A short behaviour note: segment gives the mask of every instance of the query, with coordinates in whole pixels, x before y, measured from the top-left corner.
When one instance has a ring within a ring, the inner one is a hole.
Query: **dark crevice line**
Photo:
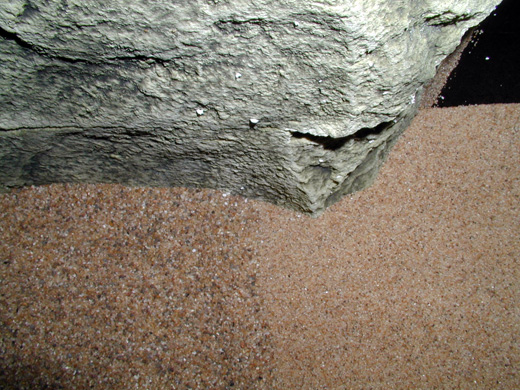
[[[295,131],[291,132],[292,136],[296,139],[305,139],[321,146],[326,150],[334,151],[339,149],[352,139],[361,140],[369,139],[381,133],[390,126],[394,122],[383,122],[373,128],[365,128],[361,129],[355,133],[345,137],[338,137],[338,138],[327,136],[319,136]]]
[[[34,51],[39,51],[34,46],[20,38],[16,33],[10,32],[1,27],[0,28],[0,37],[5,38],[3,39],[13,41],[15,42],[20,46],[26,49]]]
[[[79,58],[75,58],[59,55],[50,54],[44,50],[22,39],[18,34],[8,31],[1,27],[0,28],[0,37],[6,40],[13,41],[21,47],[46,57],[69,63],[82,63],[94,65],[103,63],[107,64],[107,62],[99,61],[95,61]],[[128,56],[121,56],[107,57],[107,60],[116,62],[127,61],[137,62],[142,61],[152,61],[159,64],[164,64],[171,61],[155,56],[137,55],[130,55]]]

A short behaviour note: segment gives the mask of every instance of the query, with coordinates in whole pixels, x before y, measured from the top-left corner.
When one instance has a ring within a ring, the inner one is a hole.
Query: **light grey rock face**
[[[135,1],[13,0],[0,3],[0,27],[4,38],[0,42],[0,184],[6,187],[62,181],[115,182],[139,185],[178,185],[216,187],[317,215],[344,194],[370,185],[388,150],[416,112],[423,85],[434,76],[437,65],[455,49],[466,30],[482,21],[500,0],[416,0],[290,1],[249,0]]]

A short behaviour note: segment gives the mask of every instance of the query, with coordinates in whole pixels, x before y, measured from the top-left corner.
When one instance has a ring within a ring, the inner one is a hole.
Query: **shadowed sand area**
[[[0,388],[13,389],[352,389],[424,388],[511,389],[520,388],[520,104],[423,109],[394,148],[373,187],[347,197],[314,219],[264,203],[210,190],[130,188],[115,185],[55,185],[21,189],[0,195]]]

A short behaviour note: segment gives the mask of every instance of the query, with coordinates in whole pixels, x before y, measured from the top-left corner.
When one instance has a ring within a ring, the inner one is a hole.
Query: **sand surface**
[[[210,190],[127,188],[117,185],[56,185],[27,188],[0,195],[0,389],[317,389],[520,389],[520,104],[423,109],[395,147],[372,188],[345,198],[315,220],[265,203]]]

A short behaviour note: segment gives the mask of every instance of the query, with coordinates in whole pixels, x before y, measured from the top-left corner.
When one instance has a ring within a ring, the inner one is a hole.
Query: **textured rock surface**
[[[437,65],[457,47],[464,32],[488,15],[500,0],[430,1],[315,1],[311,2],[254,0],[244,1],[133,1],[131,8],[123,1],[67,1],[55,2],[23,0],[0,4],[0,26],[3,38],[0,42],[0,182],[4,188],[61,181],[116,182],[138,185],[180,185],[218,188],[316,214],[345,194],[370,185],[389,148],[415,114],[423,85],[434,76]]]

